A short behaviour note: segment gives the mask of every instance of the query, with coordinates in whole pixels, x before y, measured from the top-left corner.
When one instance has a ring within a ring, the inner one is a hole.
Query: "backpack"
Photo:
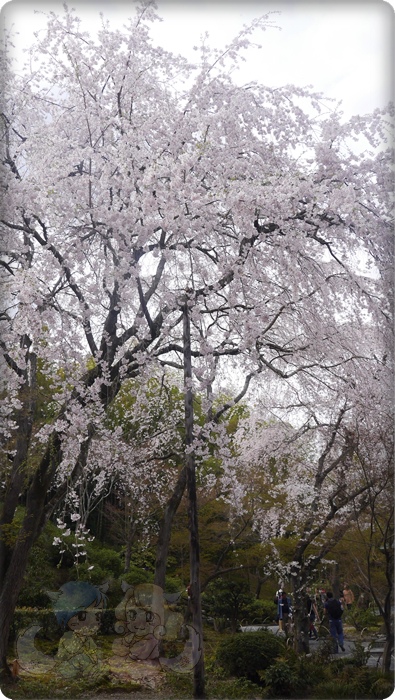
[[[335,599],[331,599],[326,602],[325,607],[328,611],[329,615],[332,619],[340,619],[343,613],[343,610],[340,601]]]

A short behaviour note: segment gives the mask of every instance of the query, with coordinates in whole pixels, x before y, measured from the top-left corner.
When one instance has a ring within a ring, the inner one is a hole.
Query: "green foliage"
[[[363,609],[355,608],[347,612],[347,623],[351,623],[357,631],[361,631],[365,628],[370,629],[376,628],[381,619],[379,616],[377,616],[372,608]]]
[[[131,585],[137,585],[141,583],[153,583],[154,575],[151,573],[132,564],[128,573],[124,573],[120,576],[118,580],[120,584],[124,581]]]
[[[52,636],[57,632],[58,628],[56,618],[52,609],[39,609],[28,606],[16,608],[15,610],[11,627],[11,640],[15,640],[18,634],[22,632],[31,626],[37,624],[41,626],[43,635],[46,636]]]
[[[259,615],[258,609],[255,605],[256,601],[250,593],[248,583],[242,580],[222,579],[216,579],[210,583],[202,596],[202,606],[205,614],[215,619],[224,618],[229,620],[234,629],[243,618],[252,619]]]
[[[263,697],[262,689],[254,683],[245,678],[240,678],[214,681],[209,678],[207,682],[207,692],[209,697],[229,699],[238,698],[255,699]]]
[[[296,688],[298,684],[298,676],[285,659],[280,659],[259,675],[264,681],[266,686],[273,697],[289,697]]]
[[[212,698],[228,700],[235,698],[257,699],[263,697],[262,688],[245,678],[227,679],[219,679],[206,669],[206,692],[208,697]],[[167,674],[165,684],[159,696],[174,700],[180,700],[183,698],[190,700],[193,696],[193,683],[191,674],[179,674],[171,672]]]
[[[311,693],[311,697],[318,698],[326,698],[335,700],[338,698],[350,699],[351,698],[386,698],[393,692],[394,686],[392,674],[383,674],[379,671],[365,667],[359,668],[347,663],[340,674],[330,679],[326,679],[322,682],[316,685]],[[333,664],[331,666],[333,672]]]
[[[393,693],[394,689],[394,682],[392,674],[388,674],[386,675],[382,675],[374,681],[371,685],[371,693],[373,698],[381,698],[379,699],[388,698]]]
[[[103,547],[95,543],[87,544],[87,548],[89,564],[94,566],[100,567],[105,573],[106,577],[114,579],[118,578],[122,571],[123,563],[119,553],[108,547]]]
[[[366,665],[370,656],[370,651],[364,647],[362,643],[358,641],[354,641],[354,648],[352,652],[351,658],[355,666],[362,667]]]
[[[284,650],[284,644],[283,640],[268,631],[253,633],[241,633],[225,639],[219,644],[216,655],[218,663],[230,674],[239,677],[244,677],[254,682],[259,682],[260,678],[259,672],[267,669]]]
[[[185,586],[180,578],[176,577],[171,577],[167,576],[165,580],[165,592],[168,593],[173,593],[182,592],[185,590]]]
[[[58,588],[60,580],[58,571],[55,566],[56,558],[56,550],[52,543],[54,535],[59,534],[58,529],[49,521],[35,544],[31,549],[23,584],[18,599],[18,606],[23,607],[39,607],[43,608],[47,607],[49,602],[46,590],[53,590]]]
[[[30,698],[33,700],[40,698],[51,700],[55,698],[70,698],[70,700],[76,698],[84,698],[101,693],[105,699],[107,693],[112,694],[117,692],[124,693],[132,693],[141,689],[141,684],[132,681],[124,682],[115,681],[108,675],[104,675],[99,682],[95,681],[88,681],[84,678],[74,679],[64,679],[58,676],[55,682],[52,674],[48,673],[31,678],[24,677],[19,680],[18,684],[9,684],[1,688],[7,696],[16,700],[20,698]]]
[[[272,601],[261,600],[254,599],[246,606],[244,617],[248,624],[253,622],[270,624],[270,622],[274,621],[277,613],[277,605]]]

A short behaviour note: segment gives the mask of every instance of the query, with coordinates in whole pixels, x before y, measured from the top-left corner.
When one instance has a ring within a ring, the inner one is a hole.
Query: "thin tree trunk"
[[[197,634],[197,638],[200,648],[195,650],[198,658],[193,670],[194,688],[194,698],[205,698],[205,682],[203,640],[203,632],[200,581],[200,561],[196,483],[196,467],[193,446],[194,417],[193,410],[192,371],[190,325],[188,301],[186,300],[183,310],[183,331],[184,365],[185,412],[186,474],[186,480],[188,500],[188,511],[190,534],[190,584],[191,598],[192,624]]]
[[[186,478],[187,472],[185,464],[180,472],[172,494],[166,505],[160,525],[157,548],[154,583],[165,590],[165,584],[166,568],[171,535],[171,531],[174,518],[179,506],[186,487]]]
[[[126,536],[125,562],[124,565],[124,573],[128,573],[130,569],[131,560],[132,552],[132,547],[134,539],[136,532],[136,527],[135,523],[132,519],[128,524]]]
[[[336,561],[332,566],[330,577],[330,580],[334,597],[338,599],[341,594],[341,586],[339,576],[339,565]]]

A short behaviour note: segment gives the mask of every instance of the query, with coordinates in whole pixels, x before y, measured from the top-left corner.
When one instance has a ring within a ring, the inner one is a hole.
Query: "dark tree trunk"
[[[44,507],[48,489],[53,477],[53,472],[58,462],[58,454],[59,444],[56,440],[51,442],[41,463],[40,468],[36,471],[28,492],[25,516],[4,575],[0,600],[0,649],[1,673],[8,676],[6,657],[10,629],[17,600],[23,581],[29,555],[31,548],[41,531],[45,522],[45,512]]]
[[[339,598],[341,594],[341,583],[339,577],[339,565],[336,561],[332,566],[330,576],[330,581],[334,598]]]
[[[135,523],[132,519],[128,524],[126,536],[125,562],[124,565],[124,573],[128,573],[130,569],[132,551],[132,547],[134,539],[136,532],[136,527]]]
[[[183,330],[184,364],[185,409],[186,481],[188,500],[188,512],[190,535],[190,588],[191,594],[190,598],[192,617],[192,625],[197,633],[197,638],[200,648],[195,650],[197,661],[193,669],[194,689],[194,698],[205,698],[205,682],[203,640],[203,633],[200,580],[200,561],[196,480],[196,467],[193,449],[194,416],[193,411],[193,395],[191,386],[192,378],[191,343],[188,301],[186,300],[183,310]]]
[[[10,629],[19,593],[21,589],[31,549],[41,532],[52,511],[48,509],[47,498],[57,468],[61,460],[60,436],[54,432],[49,441],[45,454],[28,487],[25,516],[7,565],[3,578],[0,600],[0,660],[1,666],[0,675],[8,675],[8,669],[6,659]],[[90,444],[93,433],[90,428],[88,438],[82,443],[79,456],[76,463],[76,472],[86,464]]]
[[[387,593],[384,604],[383,613],[383,618],[386,636],[386,640],[384,646],[384,650],[382,660],[382,670],[387,673],[390,673],[391,660],[394,649],[394,632],[392,610],[392,585],[391,588]],[[393,564],[393,559],[391,563]]]
[[[22,404],[16,418],[16,437],[15,454],[13,460],[11,472],[4,500],[0,524],[1,530],[5,532],[4,527],[12,523],[18,503],[19,495],[23,489],[23,485],[26,475],[24,468],[27,462],[33,426],[34,416],[36,408],[36,376],[37,362],[36,357],[32,352],[29,356],[29,371],[26,380],[26,384],[19,397]],[[2,585],[12,552],[3,534],[0,540],[0,585]]]
[[[166,568],[171,535],[171,531],[174,518],[179,506],[186,487],[186,479],[187,471],[185,465],[181,470],[176,483],[172,494],[166,505],[160,525],[158,538],[156,559],[155,566],[155,574],[154,583],[165,590],[165,584]]]
[[[294,649],[299,653],[309,653],[309,633],[310,621],[307,608],[306,579],[306,573],[302,565],[296,567],[291,571],[292,589],[292,595],[294,630]]]

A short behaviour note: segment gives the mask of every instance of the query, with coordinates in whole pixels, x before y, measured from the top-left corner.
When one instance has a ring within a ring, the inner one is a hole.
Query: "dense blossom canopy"
[[[4,376],[8,385],[7,399],[2,399],[5,438],[11,436],[15,411],[24,404],[23,386],[33,387],[36,360],[52,382],[57,417],[38,428],[36,437],[44,446],[54,430],[61,446],[57,483],[73,477],[76,460],[81,462],[81,445],[102,436],[104,449],[91,449],[96,471],[112,467],[118,433],[105,434],[105,412],[127,378],[158,372],[159,366],[182,366],[182,306],[187,298],[191,316],[195,387],[205,393],[207,415],[213,417],[212,400],[226,372],[235,366],[234,383],[242,394],[253,377],[276,376],[291,382],[296,375],[310,404],[318,391],[341,395],[340,380],[351,390],[356,372],[382,361],[384,341],[376,341],[376,329],[390,319],[391,152],[385,147],[391,125],[391,108],[343,122],[340,113],[329,110],[323,97],[306,88],[234,84],[230,75],[252,32],[266,28],[267,16],[245,29],[221,54],[203,46],[195,66],[153,45],[148,28],[156,18],[152,4],[140,6],[124,30],[112,30],[105,22],[95,38],[82,31],[74,11],[66,9],[62,17],[50,13],[46,34],[38,40],[24,73],[7,80],[2,112],[4,206],[1,214],[3,307],[0,318]]]

